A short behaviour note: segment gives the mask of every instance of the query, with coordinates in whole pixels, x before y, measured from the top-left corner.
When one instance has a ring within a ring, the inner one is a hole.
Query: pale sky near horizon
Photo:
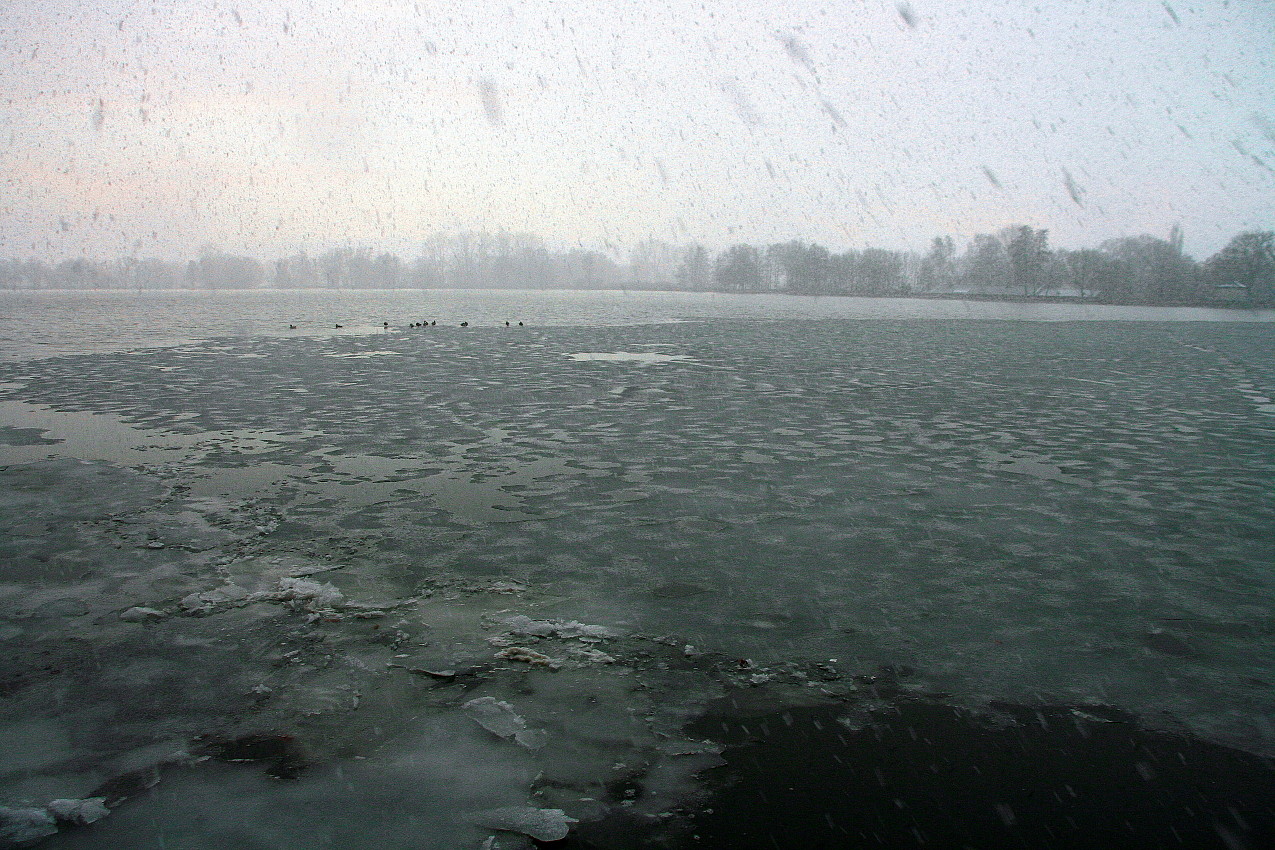
[[[216,2],[6,0],[0,17],[0,257],[190,257],[205,243],[266,258],[342,245],[394,250],[408,258],[431,233],[500,229],[538,233],[553,245],[622,250],[645,238],[723,246],[804,239],[838,250],[870,246],[921,249],[937,234],[958,240],[1020,222],[1049,229],[1054,246],[1094,246],[1106,238],[1184,228],[1187,250],[1202,260],[1241,230],[1275,229],[1275,2],[1054,0],[773,2],[583,0],[498,3],[247,0]]]

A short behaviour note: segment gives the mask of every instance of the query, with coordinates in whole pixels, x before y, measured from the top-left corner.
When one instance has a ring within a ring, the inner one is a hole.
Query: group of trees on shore
[[[406,263],[395,254],[367,249],[334,249],[313,257],[302,252],[267,263],[206,247],[196,259],[183,264],[151,259],[126,259],[102,263],[77,258],[52,265],[33,260],[0,260],[0,289],[87,289],[420,288],[640,289],[867,296],[970,295],[1004,298],[1074,298],[1107,303],[1275,305],[1275,232],[1241,232],[1216,254],[1201,263],[1183,252],[1181,230],[1175,227],[1166,239],[1145,235],[1108,240],[1095,248],[1051,249],[1047,231],[1023,225],[975,237],[959,255],[951,237],[936,237],[925,254],[871,248],[834,253],[817,244],[794,241],[761,247],[739,243],[713,256],[703,245],[677,245],[650,239],[636,246],[623,264],[600,252],[577,249],[555,252],[534,235],[475,233],[436,237],[425,243],[416,259]]]
[[[1064,297],[1108,303],[1145,304],[1210,304],[1275,305],[1275,232],[1248,232],[1237,235],[1220,251],[1201,264],[1183,252],[1181,231],[1175,227],[1167,240],[1148,235],[1107,240],[1095,249],[1050,249],[1047,230],[1017,225],[994,235],[978,235],[959,256],[950,237],[936,237],[925,255],[871,248],[835,254],[816,244],[790,242],[761,249],[747,245],[734,245],[716,258],[712,277],[718,289],[738,292],[783,291],[796,294],[873,296],[963,294],[1008,298]]]

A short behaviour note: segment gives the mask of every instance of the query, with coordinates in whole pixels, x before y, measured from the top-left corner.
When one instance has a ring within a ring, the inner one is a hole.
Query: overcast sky
[[[736,242],[817,241],[831,247],[924,247],[935,234],[967,237],[1019,222],[1049,228],[1054,246],[1094,245],[1109,237],[1184,228],[1187,250],[1203,259],[1239,230],[1275,228],[1275,1],[985,0],[722,1],[531,0],[510,3],[241,0],[222,2],[3,0],[0,17],[0,256],[191,256],[203,243],[264,257],[341,245],[381,247],[409,255],[431,233],[476,229],[536,232],[554,244],[623,249],[646,237],[720,247]]]

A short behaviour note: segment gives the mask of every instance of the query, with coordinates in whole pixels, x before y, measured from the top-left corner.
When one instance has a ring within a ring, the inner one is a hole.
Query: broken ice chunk
[[[599,664],[611,664],[617,660],[612,656],[599,650],[590,648],[575,648],[570,650],[570,654],[581,661],[586,663]]]
[[[564,839],[568,834],[571,824],[579,821],[568,816],[560,809],[541,809],[529,807],[504,807],[474,813],[471,818],[474,823],[487,828],[520,833],[541,841],[558,841]]]
[[[294,609],[314,612],[327,611],[342,604],[344,600],[342,592],[330,583],[319,582],[304,578],[286,577],[279,580],[276,590],[255,593],[246,598],[248,602],[284,602]]]
[[[548,637],[554,634],[553,622],[547,621],[535,621],[524,615],[516,615],[505,620],[504,623],[511,633],[535,636]]]
[[[82,799],[57,799],[48,803],[46,808],[57,820],[80,825],[87,825],[99,820],[109,814],[104,797],[93,797]]]
[[[619,636],[619,632],[604,626],[585,624],[575,621],[547,620],[533,620],[525,615],[516,615],[503,621],[511,633],[515,634],[545,637],[574,638],[592,638],[605,639]]]
[[[525,585],[520,582],[512,581],[496,581],[490,587],[491,592],[504,593],[518,593],[523,592],[527,589]]]
[[[550,667],[556,667],[554,660],[545,654],[523,647],[511,646],[496,653],[497,657],[508,660],[524,662],[529,664]]]
[[[12,808],[0,806],[0,847],[25,847],[57,833],[58,829],[53,816],[42,808]]]
[[[119,619],[125,622],[133,623],[154,622],[163,619],[168,615],[164,612],[154,608],[139,606],[134,606],[124,611],[119,614]]]
[[[461,706],[468,716],[489,732],[501,738],[510,739],[527,748],[534,749],[544,745],[546,736],[543,731],[529,729],[524,718],[518,715],[510,704],[489,696],[470,700]]]
[[[218,606],[229,605],[242,601],[249,597],[248,591],[242,587],[231,583],[203,592],[192,593],[180,600],[179,606],[189,613],[208,613]]]
[[[501,738],[509,738],[526,727],[526,721],[517,714],[509,703],[488,696],[474,699],[463,704],[462,708],[468,716],[484,728]]]
[[[282,578],[279,583],[279,597],[285,601],[301,601],[311,608],[329,608],[340,604],[344,598],[340,590],[330,583],[322,583],[303,578]]]
[[[246,589],[238,585],[231,583],[219,587],[200,595],[215,603],[223,603],[236,602],[245,599],[249,594]]]
[[[488,836],[480,846],[479,850],[534,850],[536,845],[526,836],[519,834],[511,834],[503,837],[495,835]]]

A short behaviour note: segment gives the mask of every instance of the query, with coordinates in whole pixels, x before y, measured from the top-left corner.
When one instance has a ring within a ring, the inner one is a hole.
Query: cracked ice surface
[[[717,757],[682,726],[728,685],[820,695],[853,688],[845,674],[911,667],[921,687],[976,705],[991,699],[1108,703],[1256,751],[1272,753],[1275,509],[1271,490],[1275,345],[1268,325],[1140,323],[731,322],[285,339],[241,338],[135,353],[58,358],[0,366],[0,752],[0,805],[27,807],[90,797],[121,777],[147,776],[105,820],[52,840],[63,846],[126,847],[155,832],[244,844],[246,835],[383,847],[478,846],[487,834],[465,812],[556,809],[582,822],[620,806],[654,815],[694,796],[693,775]],[[288,758],[210,759],[200,747],[254,735],[289,742]],[[491,733],[465,713],[477,700],[538,735],[534,751]],[[575,361],[566,354],[647,349],[683,359]]]

